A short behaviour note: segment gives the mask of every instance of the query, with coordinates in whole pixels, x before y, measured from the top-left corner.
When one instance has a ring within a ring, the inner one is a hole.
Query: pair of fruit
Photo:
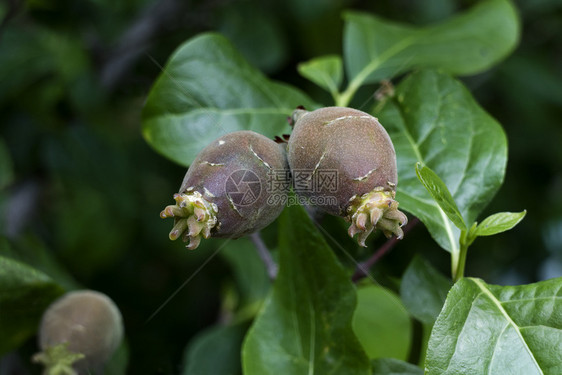
[[[365,240],[375,228],[380,228],[387,237],[394,235],[401,239],[403,235],[401,228],[408,220],[398,209],[398,203],[394,200],[397,181],[396,155],[391,140],[377,119],[366,113],[351,108],[327,107],[310,112],[298,108],[292,116],[293,131],[287,144],[279,144],[255,132],[241,131],[227,134],[214,141],[198,155],[189,168],[178,193],[173,196],[177,204],[168,206],[159,214],[163,218],[173,217],[175,222],[169,237],[173,240],[181,237],[190,249],[196,249],[202,237],[236,238],[260,230],[277,218],[283,209],[292,179],[294,192],[312,201],[322,202],[319,208],[327,213],[344,217],[350,222],[349,235],[357,238],[360,245],[365,246]]]

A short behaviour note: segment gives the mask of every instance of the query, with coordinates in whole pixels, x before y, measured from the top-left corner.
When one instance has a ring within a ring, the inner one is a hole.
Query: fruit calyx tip
[[[185,193],[181,193],[174,194],[175,205],[168,205],[160,214],[160,218],[165,218],[174,217],[174,226],[170,232],[169,237],[172,241],[181,237],[184,242],[188,242],[187,248],[194,251],[199,245],[202,237],[206,239],[211,236],[211,231],[217,224],[217,213],[218,209],[216,205],[208,201],[202,194],[197,191],[190,191]]]
[[[394,200],[395,192],[386,190],[382,188],[375,188],[374,190],[354,199],[349,206],[347,220],[351,222],[348,233],[352,238],[358,233],[357,240],[360,246],[366,247],[365,241],[375,228],[382,230],[383,234],[388,238],[395,234],[398,239],[402,239],[404,234],[401,227],[408,223],[407,216],[402,212],[398,210],[398,202]]]
[[[75,375],[79,374],[73,369],[73,364],[81,359],[85,358],[85,355],[81,353],[76,353],[68,349],[68,342],[63,342],[63,343],[45,348],[44,351],[33,355],[32,362],[42,364],[45,366],[44,374],[55,375]]]

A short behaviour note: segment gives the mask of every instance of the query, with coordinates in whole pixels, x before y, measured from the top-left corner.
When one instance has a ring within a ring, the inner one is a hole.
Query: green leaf
[[[248,64],[227,39],[218,34],[206,33],[189,40],[175,51],[151,90],[143,111],[143,134],[148,143],[162,154],[182,165],[188,166],[200,150],[222,134],[239,130],[254,130],[268,137],[290,132],[287,118],[297,106],[302,105],[308,108],[314,107],[314,103],[298,90],[287,85],[270,81],[260,72]]]
[[[252,65],[265,72],[273,72],[279,69],[287,60],[289,49],[283,25],[274,13],[266,11],[265,7],[257,6],[255,2],[248,1],[246,2],[234,2],[225,4],[217,9],[221,15],[216,24],[219,32],[230,40],[237,49]]]
[[[400,293],[403,303],[412,316],[424,323],[429,324],[433,324],[440,312],[446,299],[447,294],[452,285],[451,280],[444,276],[438,271],[428,262],[419,256],[416,256],[409,265],[404,274],[401,282]]]
[[[562,373],[562,277],[533,284],[518,286],[498,286],[485,284],[481,279],[462,279],[451,289],[442,312],[436,322],[430,338],[426,363],[426,375],[447,374],[463,374],[478,375],[482,374],[507,375],[557,375]]]
[[[436,202],[451,221],[461,230],[467,230],[466,224],[450,192],[447,187],[437,174],[427,167],[420,164],[422,163],[416,163],[416,173],[418,178]]]
[[[409,354],[412,336],[412,326],[410,318],[403,304],[395,294],[379,286],[371,285],[360,288],[357,292],[358,301],[353,320],[354,331],[370,359],[388,357],[406,360]]]
[[[325,89],[333,95],[336,95],[343,78],[343,65],[341,57],[336,55],[331,55],[327,56],[319,57],[306,62],[298,64],[298,70],[301,75]]]
[[[396,151],[399,181],[397,187],[397,198],[401,208],[414,214],[426,225],[432,236],[441,247],[453,253],[459,252],[459,232],[417,178],[415,166],[419,162],[431,169],[442,178],[465,221],[471,223],[493,197],[503,181],[507,157],[507,141],[501,126],[475,102],[468,90],[458,81],[443,73],[432,71],[420,71],[411,74],[396,87],[395,97],[387,100],[377,115],[391,137]]]
[[[259,304],[261,304],[266,297],[271,285],[271,282],[268,276],[267,271],[254,246],[248,238],[241,238],[228,244],[228,251],[224,251],[219,254],[228,262],[233,272],[236,283],[241,299],[241,304],[249,306],[253,305],[259,308]]]
[[[515,226],[523,219],[526,214],[526,210],[518,213],[505,212],[497,213],[492,215],[483,220],[476,228],[474,234],[476,236],[488,236],[500,233],[507,231],[511,229]]]
[[[63,290],[46,275],[26,265],[0,255],[0,355],[16,348],[36,332],[42,313],[52,301],[62,294]]]
[[[345,13],[344,46],[344,54],[347,74],[351,81],[351,86],[378,82],[382,79],[389,79],[414,68],[437,68],[455,75],[467,75],[482,72],[503,59],[514,49],[518,42],[520,29],[517,13],[510,1],[504,0],[490,0],[481,2],[467,11],[438,24],[422,27],[416,27],[386,20],[372,15],[356,12]]]
[[[13,259],[14,260],[27,265],[45,274],[56,283],[66,290],[80,289],[83,288],[57,260],[52,249],[47,248],[45,244],[35,236],[30,235],[19,236],[18,241],[14,243],[10,243],[6,238],[0,237],[0,256]]]
[[[241,374],[240,351],[244,337],[248,327],[246,323],[229,326],[215,326],[207,329],[202,332],[193,339],[186,349],[184,356],[184,366],[183,375],[200,375],[204,374],[221,375],[236,375]]]
[[[352,317],[356,302],[356,294],[349,276],[339,264],[335,256],[321,234],[317,230],[301,206],[289,206],[280,217],[279,260],[279,273],[271,294],[265,303],[261,313],[256,319],[245,340],[242,355],[244,375],[293,374],[368,374],[370,369],[369,361],[352,330]]]
[[[419,367],[409,363],[392,358],[381,358],[373,361],[372,364],[373,371],[372,375],[423,375],[423,370]]]

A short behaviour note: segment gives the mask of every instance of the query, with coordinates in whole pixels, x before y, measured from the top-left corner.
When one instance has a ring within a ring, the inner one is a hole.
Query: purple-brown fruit
[[[168,206],[160,214],[161,218],[174,217],[175,224],[169,236],[172,241],[180,237],[188,243],[187,249],[196,249],[202,237],[236,238],[260,230],[276,219],[283,209],[285,202],[282,196],[287,194],[288,186],[288,167],[284,147],[266,137],[251,131],[237,131],[218,138],[199,153],[187,171],[178,193],[173,196],[177,204]]]
[[[327,107],[309,112],[298,108],[293,114],[292,119],[294,127],[288,143],[288,159],[295,183],[295,190],[297,194],[322,202],[319,208],[330,214],[345,217],[350,223],[349,234],[352,238],[357,233],[359,245],[365,246],[365,241],[374,228],[380,228],[387,237],[395,235],[399,238],[403,237],[402,227],[407,221],[407,217],[398,209],[398,202],[394,200],[397,182],[397,171],[395,151],[390,138],[385,130],[375,117],[355,109],[340,107]],[[306,189],[300,189],[297,179],[299,175],[307,176],[310,182]],[[337,175],[337,186],[325,183],[327,177]]]

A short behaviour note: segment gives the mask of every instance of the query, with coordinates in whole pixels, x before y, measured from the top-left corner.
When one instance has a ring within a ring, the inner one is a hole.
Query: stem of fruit
[[[259,255],[265,266],[269,277],[271,280],[275,280],[277,276],[278,270],[277,264],[275,262],[270,252],[262,238],[259,232],[255,232],[250,235],[250,238],[255,246]]]

